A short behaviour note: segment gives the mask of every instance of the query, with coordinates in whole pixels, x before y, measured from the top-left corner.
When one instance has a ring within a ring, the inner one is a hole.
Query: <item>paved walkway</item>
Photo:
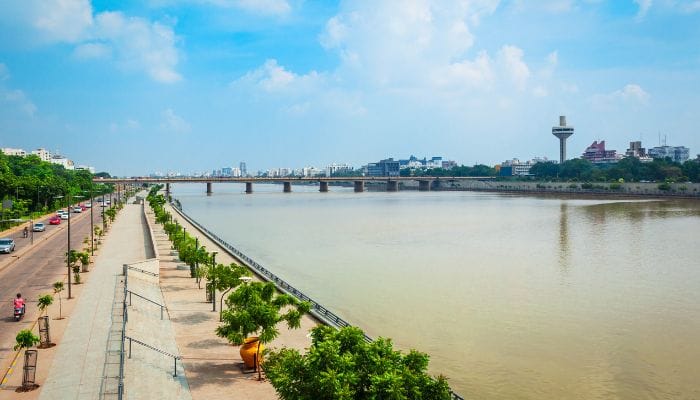
[[[221,294],[217,293],[217,312],[212,312],[212,304],[205,301],[204,281],[201,290],[190,275],[189,268],[178,269],[183,263],[175,256],[170,255],[170,243],[160,224],[155,226],[153,213],[148,210],[147,214],[152,225],[160,261],[160,279],[161,289],[168,307],[178,346],[183,358],[192,398],[196,400],[239,399],[270,400],[279,398],[268,380],[258,381],[257,374],[243,371],[243,364],[239,354],[239,347],[230,344],[215,334],[215,330],[219,323],[219,314]],[[268,347],[284,347],[302,349],[309,347],[311,343],[308,331],[319,323],[308,314],[302,318],[300,329],[288,330],[285,324],[279,324],[280,334]],[[166,206],[177,220],[186,227],[189,234],[199,238],[199,243],[205,246],[208,251],[218,251],[217,262],[228,264],[237,261],[176,214],[173,210]]]
[[[70,318],[63,338],[59,344],[48,377],[41,387],[40,399],[95,399],[99,398],[112,313],[112,307],[116,276],[122,274],[122,265],[151,257],[151,249],[147,247],[142,216],[141,205],[126,204],[113,224],[108,237],[95,261],[89,281],[85,285]]]

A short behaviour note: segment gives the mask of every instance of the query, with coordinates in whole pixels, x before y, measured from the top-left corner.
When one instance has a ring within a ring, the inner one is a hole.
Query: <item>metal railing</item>
[[[127,264],[127,269],[132,270],[156,277],[160,276],[158,275],[160,274],[156,273],[138,268],[137,267],[129,266]]]
[[[214,233],[196,221],[185,213],[182,209],[180,202],[175,199],[170,203],[177,212],[190,223],[196,227],[241,261],[264,279],[273,283],[283,292],[290,294],[303,301],[308,301],[311,305],[313,314],[329,324],[338,328],[352,326],[352,325],[337,315],[292,286],[258,263],[219,237]],[[464,398],[450,390],[450,395],[452,400],[464,400]],[[369,343],[373,342],[372,338],[364,333],[364,340]]]
[[[161,315],[161,320],[163,320],[164,311],[167,307],[164,305],[152,300],[145,297],[139,294],[127,289],[125,292],[129,294],[129,305],[132,305],[132,295],[134,295],[149,302],[159,306],[160,307]]]
[[[190,217],[180,208],[171,203],[174,209],[178,211],[182,216],[233,255],[251,269],[262,278],[273,283],[282,291],[294,296],[300,300],[310,302],[313,313],[329,324],[340,328],[347,327],[352,325],[305,294],[277,276],[273,273],[225,241]],[[365,334],[365,340],[372,343],[372,338]]]
[[[129,354],[128,358],[131,359],[132,347],[132,341],[145,347],[165,355],[173,358],[174,362],[174,371],[173,376],[177,378],[177,360],[181,359],[181,357],[167,352],[150,345],[134,338],[127,336],[124,337],[129,340]]]

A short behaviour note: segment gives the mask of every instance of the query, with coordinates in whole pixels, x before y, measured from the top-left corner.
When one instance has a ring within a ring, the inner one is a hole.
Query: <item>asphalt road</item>
[[[45,232],[34,232],[35,247],[30,249],[17,260],[5,266],[6,257],[15,257],[18,251],[30,245],[31,237],[23,239],[21,230],[13,235],[17,246],[14,254],[0,254],[0,366],[7,366],[7,359],[14,356],[15,335],[22,329],[29,329],[39,316],[37,300],[40,295],[53,294],[53,283],[65,279],[67,270],[65,259],[67,240],[67,221],[63,220],[60,225],[48,225],[48,221],[43,221],[47,226]],[[82,251],[84,238],[90,236],[90,209],[79,214],[75,213],[71,214],[71,248]],[[27,301],[26,314],[19,322],[14,321],[12,301],[17,293],[21,293],[23,298]],[[94,210],[94,226],[102,226],[101,209],[97,206]],[[40,240],[44,236],[50,235],[56,230],[61,230],[45,241]],[[67,298],[67,287],[61,294],[64,300]],[[55,296],[53,308],[59,300]]]

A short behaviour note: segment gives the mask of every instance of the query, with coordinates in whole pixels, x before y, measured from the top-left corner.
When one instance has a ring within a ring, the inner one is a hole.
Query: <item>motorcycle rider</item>
[[[29,227],[25,226],[23,232],[23,237],[26,238],[28,237],[28,228]]]
[[[21,312],[22,316],[25,312],[25,308],[26,306],[25,304],[25,300],[22,298],[21,293],[17,293],[16,297],[14,300],[14,307],[17,308],[21,308]]]

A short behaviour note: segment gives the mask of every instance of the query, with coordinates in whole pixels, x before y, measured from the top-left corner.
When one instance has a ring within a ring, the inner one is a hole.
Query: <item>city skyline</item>
[[[117,10],[109,2],[80,0],[71,2],[34,1],[3,5],[0,15],[0,137],[1,147],[57,149],[97,169],[119,175],[140,175],[159,170],[205,171],[247,160],[249,172],[287,166],[342,164],[357,165],[390,157],[399,158],[411,153],[440,154],[464,164],[495,164],[515,157],[526,159],[542,156],[557,160],[559,145],[550,130],[564,114],[577,131],[567,142],[568,158],[578,157],[593,140],[605,140],[609,147],[623,151],[631,141],[641,140],[648,147],[656,146],[662,134],[669,145],[690,147],[693,156],[700,148],[700,136],[693,131],[700,118],[694,111],[700,106],[700,50],[695,43],[700,34],[700,4],[696,1],[647,1],[549,0],[532,4],[521,1],[403,2],[399,6],[390,2],[214,1],[161,0],[121,2]]]

